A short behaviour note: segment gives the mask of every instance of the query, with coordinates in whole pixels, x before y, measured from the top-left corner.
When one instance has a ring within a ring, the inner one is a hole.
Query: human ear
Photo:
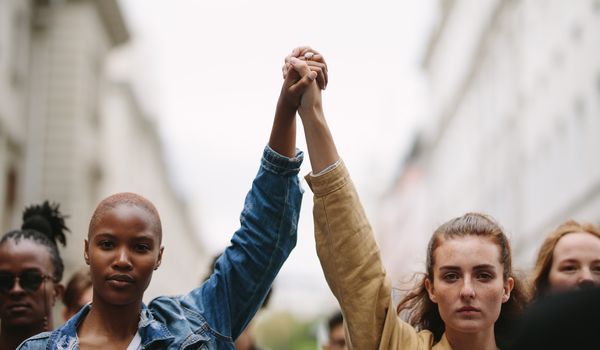
[[[437,299],[435,293],[433,285],[433,283],[429,278],[425,278],[424,281],[425,288],[426,288],[430,299],[433,303],[437,303]]]
[[[154,270],[157,270],[160,265],[162,261],[162,256],[164,251],[164,247],[161,247],[159,251],[159,253],[157,261],[155,265]]]
[[[503,290],[504,290],[502,301],[504,303],[506,303],[510,298],[510,294],[512,290],[514,287],[514,279],[511,277],[509,277],[504,284]]]
[[[62,298],[62,296],[64,292],[65,287],[61,284],[59,283],[55,283],[53,289],[52,296],[51,305],[54,306],[56,302],[56,300]]]
[[[88,250],[89,246],[89,243],[87,239],[85,239],[84,242],[84,259],[87,265],[90,265],[89,258]]]

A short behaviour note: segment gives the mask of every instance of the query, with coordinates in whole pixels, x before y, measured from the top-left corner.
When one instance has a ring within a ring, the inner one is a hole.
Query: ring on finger
[[[314,55],[314,53],[312,52],[307,52],[304,54],[304,58],[307,60],[310,60]]]

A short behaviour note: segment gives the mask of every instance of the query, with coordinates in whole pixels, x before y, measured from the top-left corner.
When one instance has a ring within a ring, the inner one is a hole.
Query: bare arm
[[[306,90],[303,95],[298,109],[304,128],[312,171],[315,174],[320,172],[324,169],[338,161],[339,157],[333,138],[324,116],[322,105],[321,90],[325,88],[328,82],[328,71],[327,66],[323,57],[319,52],[309,47],[301,47],[294,50],[291,55],[286,58],[286,65],[284,68],[284,76],[286,73],[286,68],[288,63],[296,64],[302,60],[310,67],[318,72],[318,78]],[[290,76],[293,72],[290,69]]]

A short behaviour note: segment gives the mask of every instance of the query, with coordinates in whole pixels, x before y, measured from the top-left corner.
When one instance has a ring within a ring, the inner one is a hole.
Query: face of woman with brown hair
[[[600,284],[600,238],[592,234],[585,232],[574,232],[565,235],[559,239],[553,251],[552,262],[548,276],[548,283],[550,291],[563,291],[596,285]]]
[[[508,301],[514,282],[512,278],[504,279],[504,268],[500,258],[500,247],[490,239],[471,235],[461,237],[457,237],[443,241],[433,252],[433,278],[425,282],[429,297],[433,303],[437,304],[440,315],[445,325],[446,332],[469,333],[475,333],[485,331],[492,331],[495,323],[499,317],[502,304]]]

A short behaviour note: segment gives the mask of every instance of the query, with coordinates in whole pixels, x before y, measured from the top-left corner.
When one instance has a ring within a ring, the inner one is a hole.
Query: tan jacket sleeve
[[[431,333],[426,331],[417,333],[414,328],[399,319],[396,315],[391,296],[391,285],[381,260],[379,249],[375,241],[372,230],[344,163],[340,162],[333,170],[317,177],[309,175],[305,177],[314,194],[314,206],[313,211],[317,251],[325,276],[330,288],[340,304],[348,332],[347,336],[351,349],[363,350],[420,349],[431,349],[432,343]]]

